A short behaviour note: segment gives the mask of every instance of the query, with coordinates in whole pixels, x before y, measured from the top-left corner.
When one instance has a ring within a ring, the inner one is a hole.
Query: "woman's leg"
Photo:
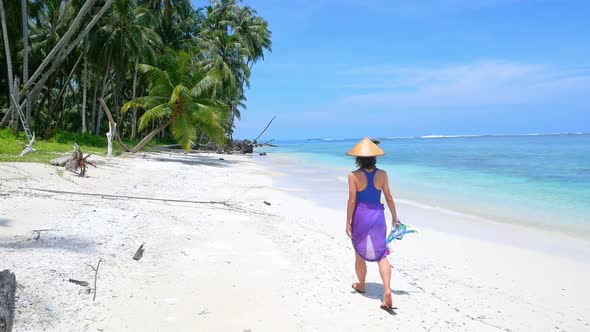
[[[367,269],[365,260],[355,251],[356,260],[355,261],[355,268],[358,280],[358,284],[356,286],[352,285],[359,291],[364,292],[365,290],[365,281],[367,273]]]
[[[387,258],[385,257],[378,262],[380,275],[382,279],[384,289],[384,293],[383,302],[386,306],[390,307],[394,306],[392,301],[390,284],[391,280],[391,266]]]

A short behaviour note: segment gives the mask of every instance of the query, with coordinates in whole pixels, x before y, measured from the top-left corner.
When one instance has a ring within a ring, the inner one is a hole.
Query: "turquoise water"
[[[400,199],[506,222],[551,229],[590,238],[590,134],[564,134],[559,135],[487,136],[470,137],[382,138],[380,145],[387,154],[378,159],[378,167],[388,171],[395,196]],[[322,182],[323,186],[333,184],[340,191],[347,172],[355,168],[353,158],[346,156],[346,151],[356,143],[359,139],[341,140],[308,140],[279,142],[276,151],[299,160],[307,166],[313,165],[334,170],[333,177]]]

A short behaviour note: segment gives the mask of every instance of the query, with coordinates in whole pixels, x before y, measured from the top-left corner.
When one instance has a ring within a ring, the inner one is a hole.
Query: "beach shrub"
[[[76,143],[82,146],[105,147],[107,146],[107,141],[106,137],[91,134],[87,133],[81,133],[62,131],[58,131],[54,136],[52,140],[58,143]]]

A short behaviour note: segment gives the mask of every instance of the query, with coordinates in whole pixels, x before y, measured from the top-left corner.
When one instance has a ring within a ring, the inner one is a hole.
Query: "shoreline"
[[[399,206],[407,220],[416,220],[421,233],[396,243],[392,256],[394,303],[399,307],[394,317],[379,309],[382,286],[375,265],[369,265],[367,295],[351,293],[350,285],[354,280],[354,258],[350,241],[344,234],[343,211],[326,206],[322,200],[301,197],[298,191],[278,186],[276,182],[285,171],[269,163],[269,156],[225,156],[222,162],[217,155],[181,155],[152,153],[118,158],[96,158],[98,168],[89,170],[87,178],[80,178],[47,165],[0,163],[1,191],[10,195],[0,197],[0,256],[4,258],[2,267],[16,271],[18,288],[16,331],[41,330],[164,330],[191,331],[195,329],[212,330],[292,331],[382,329],[394,326],[403,330],[437,329],[462,331],[531,330],[582,330],[590,327],[589,286],[584,282],[590,275],[590,264],[528,249],[436,228],[437,224],[452,224],[457,221],[436,211],[426,211],[404,205]],[[229,200],[237,209],[181,203],[151,202],[42,194],[19,190],[18,186],[196,200]],[[84,264],[95,265],[100,256],[104,259],[98,278],[97,302],[93,302],[87,289],[68,282],[68,278],[91,281],[95,273]],[[146,251],[140,262],[130,259],[141,242],[145,244]],[[35,242],[31,229],[54,228]]]
[[[408,199],[402,195],[394,193],[395,203],[422,210],[429,210],[456,217],[463,220],[470,220],[474,223],[481,223],[495,225],[508,231],[524,231],[536,233],[543,238],[557,237],[560,242],[573,241],[588,248],[583,254],[572,255],[590,261],[590,234],[582,233],[578,230],[559,223],[554,225],[536,224],[529,221],[520,221],[491,216],[484,213],[476,214],[471,211],[462,211],[442,205],[433,205],[423,200]],[[296,195],[314,200],[323,200],[322,195],[314,195],[312,186],[320,177],[324,176],[326,180],[320,183],[329,186],[328,191],[329,201],[339,200],[340,204],[327,203],[335,209],[342,209],[346,207],[347,192],[346,183],[346,175],[353,170],[339,165],[329,165],[325,164],[313,165],[313,168],[320,168],[319,177],[313,172],[299,171],[299,162],[296,155],[283,152],[275,152],[271,154],[275,159],[274,163],[280,167],[287,167],[289,171],[282,174],[276,182],[278,186],[291,187],[295,186],[299,189],[295,191]],[[304,177],[297,177],[289,176],[288,173],[303,173]],[[454,205],[464,205],[470,203],[457,200]],[[337,190],[333,184],[337,182],[343,184]],[[573,251],[577,250],[578,246],[571,246]],[[395,173],[390,181],[396,181]],[[340,171],[341,175],[333,174]]]

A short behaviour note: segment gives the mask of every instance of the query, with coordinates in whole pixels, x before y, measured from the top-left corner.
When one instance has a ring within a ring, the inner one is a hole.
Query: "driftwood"
[[[19,157],[25,156],[27,154],[33,152],[37,151],[36,150],[33,146],[35,142],[35,134],[33,133],[31,138],[28,144],[25,144],[17,140],[16,141],[23,147],[23,151],[20,153]]]
[[[267,201],[264,201],[264,205],[265,204],[269,206],[271,205],[271,203]]]
[[[11,332],[13,327],[14,317],[15,301],[16,285],[17,287],[15,274],[7,270],[3,270],[5,271],[0,272],[0,332]]]
[[[66,165],[71,159],[71,155],[65,155],[51,160],[49,163],[54,166],[60,166],[62,167]]]
[[[49,231],[53,231],[55,229],[39,229],[37,230],[32,230],[32,232],[37,233],[36,238],[35,236],[35,241],[38,241],[40,238],[41,232]]]
[[[89,286],[89,283],[85,281],[81,281],[73,279],[69,279],[68,281],[70,282],[84,287]]]
[[[140,246],[135,253],[133,257],[133,260],[139,261],[142,257],[144,252],[144,244],[141,244]]]
[[[102,263],[102,258],[99,258],[99,260],[96,267],[95,267],[91,265],[87,264],[87,266],[91,267],[95,272],[94,286],[93,293],[94,293],[93,297],[93,301],[95,301],[97,292],[97,277],[100,265],[101,261]]]

